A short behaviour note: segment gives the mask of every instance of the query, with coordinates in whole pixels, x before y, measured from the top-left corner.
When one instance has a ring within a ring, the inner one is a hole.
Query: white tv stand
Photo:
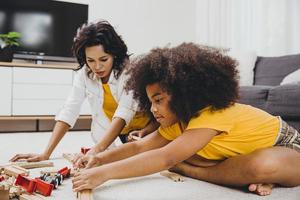
[[[42,131],[51,130],[54,123],[54,118],[61,108],[70,91],[73,82],[74,72],[72,69],[76,68],[78,64],[74,63],[44,64],[23,63],[13,62],[12,63],[0,62],[0,89],[1,93],[0,104],[0,132],[21,131]],[[82,105],[80,120],[88,124],[85,128],[78,128],[81,129],[89,129],[89,124],[91,119],[89,107],[86,102]],[[8,127],[4,124],[11,124],[24,122],[27,121],[31,121],[35,124],[27,128],[27,125],[23,125],[24,128],[20,127],[18,128]],[[47,121],[52,125],[44,125]]]

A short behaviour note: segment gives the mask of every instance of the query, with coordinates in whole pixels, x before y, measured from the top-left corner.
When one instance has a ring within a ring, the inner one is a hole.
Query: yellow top
[[[184,130],[200,128],[208,128],[216,130],[220,133],[214,137],[204,148],[197,152],[198,155],[211,160],[223,160],[227,158],[241,154],[247,154],[257,149],[273,146],[280,130],[280,119],[271,115],[266,112],[248,105],[236,103],[232,106],[223,110],[213,111],[208,107],[200,111],[199,112],[199,116],[191,119],[185,127],[182,123],[177,123],[169,127],[165,128],[160,127],[158,131],[165,138],[169,140],[173,140],[182,134]]]
[[[105,113],[111,121],[117,108],[118,107],[118,103],[117,103],[112,95],[111,91],[108,84],[101,84],[103,85],[104,97],[103,109]],[[134,117],[131,121],[121,132],[121,134],[128,134],[130,131],[142,129],[143,128],[149,123],[150,119],[145,115],[141,112],[137,112]]]

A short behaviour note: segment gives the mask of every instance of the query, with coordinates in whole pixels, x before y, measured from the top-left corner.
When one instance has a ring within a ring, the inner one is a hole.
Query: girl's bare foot
[[[274,187],[274,184],[250,184],[248,188],[249,191],[257,194],[263,196],[270,195],[273,187]]]
[[[274,184],[269,184],[263,183],[265,184],[251,184],[248,186],[248,190],[251,192],[255,193],[261,196],[263,196],[270,195],[274,186]],[[187,175],[191,173],[191,166],[188,164],[183,162],[177,164],[171,168],[170,167],[169,171],[177,173],[182,175],[189,176]],[[199,166],[197,170],[201,169],[200,168]]]

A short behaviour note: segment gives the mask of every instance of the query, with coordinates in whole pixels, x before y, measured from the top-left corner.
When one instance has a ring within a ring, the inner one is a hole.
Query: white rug
[[[201,199],[220,200],[241,200],[279,200],[283,199],[288,200],[300,200],[300,187],[290,188],[275,188],[270,196],[263,197],[240,190],[216,185],[188,178],[185,178],[185,182],[174,182],[158,174],[148,176],[121,180],[111,180],[94,190],[94,200],[166,200],[170,199],[175,200],[197,200]],[[43,133],[20,133],[0,134],[0,163],[5,163],[16,153],[39,152],[43,152],[51,133],[41,132]],[[70,166],[65,160],[59,159],[63,152],[78,152],[80,147],[84,146],[88,147],[93,145],[89,132],[70,132],[63,139],[53,154],[52,159],[56,167]],[[54,190],[49,200],[55,199],[66,200],[76,199],[72,189],[71,180],[69,179],[59,186],[58,190]],[[32,177],[39,175],[40,169],[36,169],[31,172]]]

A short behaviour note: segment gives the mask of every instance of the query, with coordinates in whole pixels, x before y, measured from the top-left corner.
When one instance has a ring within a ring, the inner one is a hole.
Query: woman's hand
[[[84,168],[87,163],[86,161],[87,161],[89,155],[93,155],[97,154],[96,149],[95,151],[95,147],[91,148],[86,154],[81,153],[77,154],[73,160],[72,161],[74,168]]]
[[[100,167],[96,167],[96,168],[87,169],[83,170],[80,172],[75,174],[73,180],[72,179],[73,186],[73,190],[76,192],[86,189],[92,189],[102,184],[106,181],[108,180],[106,176],[107,173],[103,173]]]
[[[17,154],[12,158],[11,157],[10,162],[23,161],[32,162],[36,162],[46,160],[50,159],[49,158],[49,157],[43,154]]]
[[[72,161],[73,166],[75,169],[85,167],[81,165],[81,161],[80,161],[85,155],[83,153],[80,153],[76,154]]]

